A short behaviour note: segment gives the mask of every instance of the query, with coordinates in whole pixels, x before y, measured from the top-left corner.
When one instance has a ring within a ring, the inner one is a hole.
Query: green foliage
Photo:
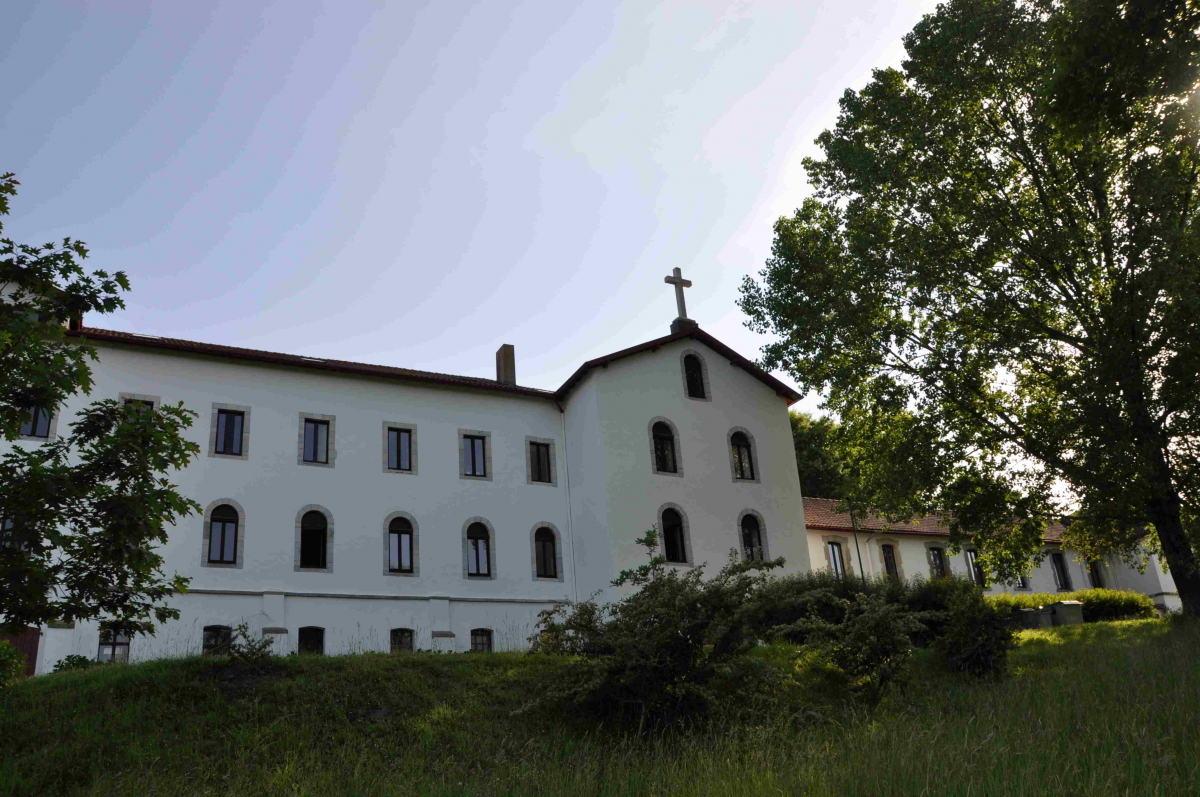
[[[162,560],[154,548],[167,540],[167,528],[201,507],[179,494],[165,474],[184,467],[199,453],[198,445],[182,437],[196,416],[180,404],[153,410],[105,399],[82,409],[68,431],[63,418],[56,438],[38,446],[14,446],[0,458],[0,519],[6,539],[0,550],[0,624],[12,631],[53,621],[87,620],[103,616],[115,627],[129,633],[153,633],[155,623],[178,617],[178,611],[165,605],[166,597],[186,587],[187,579],[161,574]],[[124,306],[118,292],[130,288],[124,274],[85,273],[79,263],[88,253],[81,243],[67,239],[60,246],[29,247],[0,238],[0,286],[11,290],[0,303],[0,434],[12,441],[33,406],[57,409],[73,394],[91,390],[89,361],[97,355],[84,338],[66,336],[66,321],[80,319],[84,312],[107,313]],[[11,174],[0,177],[0,217],[6,214],[17,183]]]
[[[837,125],[817,139],[825,157],[805,161],[814,192],[791,217],[776,222],[773,251],[759,280],[746,279],[740,301],[752,327],[776,340],[763,350],[763,366],[786,369],[804,389],[822,392],[839,422],[849,461],[861,464],[854,495],[889,517],[947,511],[954,517],[953,542],[974,541],[986,569],[1006,580],[1038,558],[1046,524],[1068,518],[1072,545],[1092,558],[1105,554],[1136,557],[1150,530],[1157,535],[1187,611],[1200,614],[1200,326],[1200,92],[1200,8],[1191,0],[1131,4],[1105,0],[947,0],[906,36],[903,68],[878,70],[864,89],[844,93]]]
[[[19,651],[8,640],[0,640],[0,690],[11,686],[24,676],[26,665],[26,656]]]
[[[1145,594],[1129,590],[1087,589],[1062,593],[1012,593],[992,596],[987,599],[1000,609],[1010,613],[1021,608],[1036,609],[1063,600],[1081,601],[1084,621],[1091,622],[1149,618],[1156,616],[1156,608],[1152,599]]]
[[[1016,646],[1011,614],[992,604],[978,592],[973,593],[959,592],[951,597],[945,624],[934,645],[950,669],[979,677],[1003,675],[1006,671],[1008,652]]]
[[[808,497],[835,498],[845,498],[845,467],[838,456],[833,437],[837,425],[832,419],[826,416],[816,418],[804,412],[792,411],[789,415],[802,495]]]
[[[803,635],[809,643],[821,649],[839,669],[851,678],[853,690],[864,696],[870,708],[877,706],[892,686],[907,680],[913,649],[912,636],[924,630],[921,619],[897,603],[889,602],[878,592],[874,594],[857,594],[852,602],[838,597],[832,599],[838,606],[843,619],[835,623],[824,620],[816,610],[808,619],[791,626],[791,634],[795,633],[795,626],[804,626]],[[786,627],[780,632],[787,633]]]
[[[227,652],[231,660],[238,663],[250,665],[262,664],[270,660],[272,656],[272,639],[263,633],[255,637],[250,631],[247,623],[242,622],[232,630],[231,639]]]
[[[571,653],[574,657],[559,681],[536,704],[571,705],[604,717],[636,723],[640,728],[649,729],[706,718],[718,704],[736,705],[729,692],[742,695],[771,688],[758,679],[744,680],[755,671],[737,660],[754,645],[747,632],[748,599],[765,580],[767,572],[783,562],[740,562],[732,551],[729,563],[712,579],[704,580],[702,566],[682,572],[668,565],[660,553],[657,532],[651,529],[638,542],[648,553],[648,563],[621,573],[612,586],[635,588],[627,597],[603,606],[588,600],[570,608],[559,606],[541,613],[535,634],[530,639],[534,652]]]
[[[55,665],[53,671],[54,673],[85,670],[95,666],[99,666],[99,663],[85,656],[76,654],[69,654],[58,661]]]

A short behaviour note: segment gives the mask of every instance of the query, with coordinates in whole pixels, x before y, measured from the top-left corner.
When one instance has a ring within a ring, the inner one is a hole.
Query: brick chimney
[[[496,381],[506,384],[516,385],[515,366],[515,351],[512,344],[504,344],[496,351]]]

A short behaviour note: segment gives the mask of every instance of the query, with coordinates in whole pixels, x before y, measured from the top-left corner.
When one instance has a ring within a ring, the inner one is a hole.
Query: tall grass
[[[644,739],[593,725],[581,717],[511,713],[533,697],[560,661],[542,656],[384,654],[284,660],[277,674],[257,681],[229,681],[230,670],[220,661],[193,659],[148,663],[32,679],[0,695],[0,794],[232,794],[236,795],[401,794],[707,795],[712,794],[899,795],[1186,794],[1200,789],[1200,666],[1196,663],[1200,628],[1146,619],[1024,632],[1004,680],[977,682],[942,673],[928,655],[920,658],[916,681],[870,716],[826,689],[813,692],[812,710],[791,721],[779,718]],[[786,651],[776,648],[762,654],[771,661],[784,661]]]

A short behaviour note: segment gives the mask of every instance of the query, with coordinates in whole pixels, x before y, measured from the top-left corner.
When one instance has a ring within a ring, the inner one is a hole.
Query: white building
[[[810,559],[813,567],[835,569],[848,576],[866,575],[870,577],[889,575],[903,579],[915,576],[965,575],[983,582],[985,594],[1019,593],[1054,593],[1093,588],[1132,590],[1148,594],[1162,610],[1178,610],[1181,604],[1170,572],[1164,572],[1159,557],[1151,555],[1144,573],[1116,559],[1085,564],[1062,543],[1063,527],[1055,523],[1044,533],[1043,550],[1048,556],[1020,583],[991,583],[975,562],[973,549],[968,545],[954,555],[949,550],[950,529],[940,518],[930,517],[911,523],[890,523],[876,515],[856,516],[853,525],[848,511],[838,511],[839,502],[831,499],[804,497],[804,507]]]
[[[399,647],[452,650],[522,648],[543,608],[605,590],[619,571],[646,561],[634,540],[653,525],[663,530],[665,551],[678,567],[723,566],[731,550],[759,547],[769,556],[786,556],[788,572],[809,569],[809,552],[787,410],[797,393],[682,317],[665,337],[585,363],[556,391],[517,386],[511,346],[500,347],[495,381],[289,355],[84,327],[74,334],[98,348],[92,395],[77,397],[15,445],[36,445],[65,430],[77,411],[96,398],[118,398],[158,404],[181,402],[200,416],[188,435],[201,446],[201,456],[173,478],[182,494],[198,501],[205,511],[170,530],[163,571],[191,577],[190,591],[171,600],[181,617],[115,651],[132,659],[200,652],[205,641],[242,622],[273,636],[278,653],[308,647],[330,653]],[[113,655],[96,622],[41,629],[35,670],[46,673],[66,654]]]

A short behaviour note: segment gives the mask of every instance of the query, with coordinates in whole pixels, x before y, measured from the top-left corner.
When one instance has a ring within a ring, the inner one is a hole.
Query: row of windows
[[[207,563],[211,565],[239,565],[239,511],[231,504],[220,504],[211,510],[208,524]],[[302,570],[329,570],[330,536],[329,519],[326,512],[314,509],[303,513],[299,526],[299,550],[297,566]],[[414,574],[416,563],[416,531],[412,520],[406,517],[394,517],[388,522],[386,543],[387,572],[399,574]],[[468,524],[465,530],[466,577],[471,578],[491,578],[494,571],[494,561],[492,531],[485,522],[475,521]],[[556,531],[546,526],[535,528],[532,535],[534,568],[533,573],[536,578],[558,579],[560,575],[560,556]]]
[[[650,428],[653,469],[655,473],[681,475],[683,471],[677,434],[672,425],[665,419],[657,419],[651,422]],[[754,444],[749,434],[742,429],[733,429],[728,437],[730,458],[734,481],[758,481]]]
[[[1051,571],[1058,591],[1071,591],[1073,587],[1065,556],[1061,551],[1050,552]],[[944,578],[949,574],[947,554],[944,548],[939,546],[927,546],[931,578]],[[844,578],[847,572],[842,544],[836,541],[826,541],[829,568],[840,578]],[[990,585],[987,576],[978,560],[978,551],[969,548],[965,553],[970,575],[981,588],[986,588]],[[900,578],[895,546],[889,543],[879,545],[886,575],[894,579]],[[1088,564],[1088,574],[1093,588],[1105,588],[1105,583],[1099,562],[1093,561]],[[1029,589],[1029,582],[1026,576],[1022,575],[1010,584],[1017,589]]]

